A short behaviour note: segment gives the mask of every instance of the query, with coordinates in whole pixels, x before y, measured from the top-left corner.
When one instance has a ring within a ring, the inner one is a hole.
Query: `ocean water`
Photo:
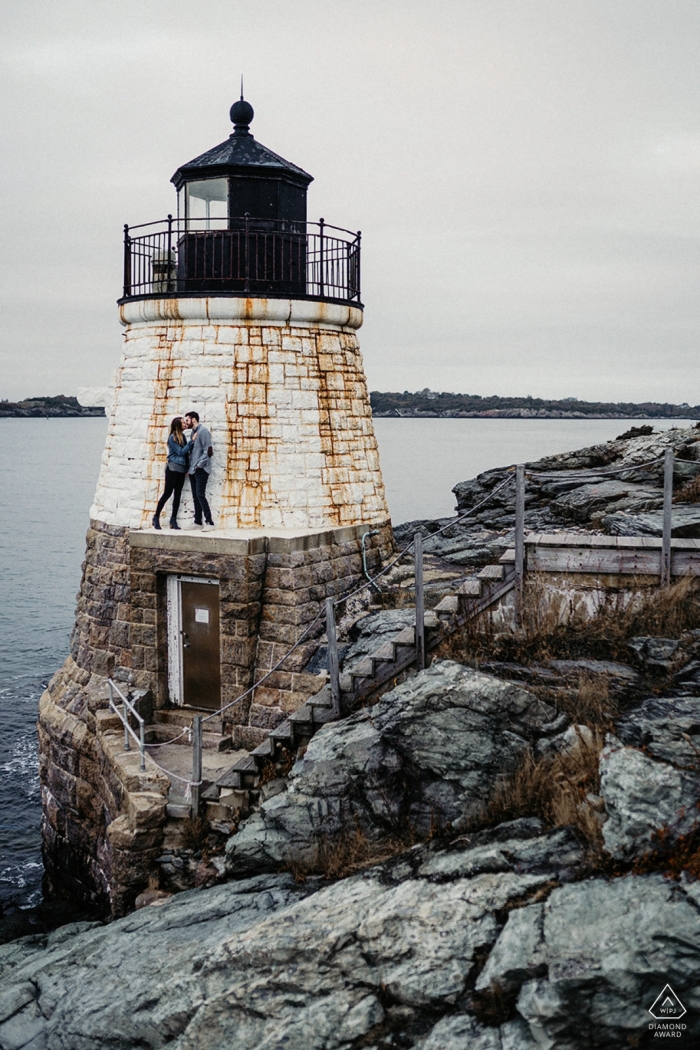
[[[77,419],[0,419],[0,486],[5,507],[0,535],[0,906],[37,904],[41,896],[40,805],[35,727],[38,700],[49,678],[65,659],[75,608],[86,530],[106,432],[106,420],[102,418]]]
[[[66,658],[80,576],[86,528],[106,432],[106,419],[0,419],[0,482],[5,510],[0,536],[0,905],[8,910],[34,906],[41,898],[40,805],[35,728],[38,700],[49,678]],[[620,434],[629,424],[615,420],[376,419],[375,424],[391,514],[395,524],[412,519],[443,516],[453,513],[452,486],[483,470],[600,442]],[[673,420],[654,424],[665,429]]]

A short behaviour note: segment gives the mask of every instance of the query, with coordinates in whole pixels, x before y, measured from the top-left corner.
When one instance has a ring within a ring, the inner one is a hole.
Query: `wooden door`
[[[193,582],[184,580],[180,582],[181,605],[182,656],[182,697],[184,705],[217,710],[220,706],[220,642],[219,619],[219,582]]]

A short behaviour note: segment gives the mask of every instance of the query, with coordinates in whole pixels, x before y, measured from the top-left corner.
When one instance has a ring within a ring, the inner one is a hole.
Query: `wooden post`
[[[672,519],[673,477],[674,454],[672,449],[666,449],[664,456],[664,487],[663,524],[661,558],[660,583],[663,588],[669,586],[671,581],[671,541]]]
[[[191,811],[192,819],[196,819],[199,815],[200,797],[202,774],[202,716],[196,715],[193,721],[193,758],[192,762],[193,770],[192,776],[193,780],[191,787]]]
[[[340,691],[338,651],[335,614],[334,599],[328,598],[326,602],[326,628],[328,648],[328,657],[332,706],[333,712],[337,717],[340,713]]]
[[[522,624],[524,589],[524,519],[525,497],[525,464],[517,464],[516,470],[515,523],[515,627],[520,628]]]
[[[425,668],[425,619],[424,598],[422,534],[418,531],[414,536],[414,562],[415,584],[415,635],[416,665],[419,671]]]

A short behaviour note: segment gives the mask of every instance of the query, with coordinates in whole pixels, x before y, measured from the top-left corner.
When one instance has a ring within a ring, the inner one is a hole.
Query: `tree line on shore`
[[[558,400],[528,397],[483,396],[448,392],[437,393],[427,388],[419,392],[388,392],[372,391],[370,396],[373,415],[377,417],[474,417],[549,418],[677,418],[700,419],[700,406],[651,402],[638,403],[626,402],[596,402],[582,401],[572,397]]]

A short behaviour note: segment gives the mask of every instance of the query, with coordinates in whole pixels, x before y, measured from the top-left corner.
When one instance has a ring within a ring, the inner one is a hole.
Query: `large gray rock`
[[[413,872],[440,852],[422,847],[382,867],[315,892],[294,886],[289,876],[267,876],[183,894],[105,927],[68,927],[47,938],[35,937],[0,948],[0,1047],[4,1050],[103,1050],[168,1047],[172,1050],[345,1050],[370,1046],[372,1037],[397,1035],[396,1045],[416,1046],[469,991],[476,962],[498,938],[504,913],[536,892],[546,892],[556,875],[546,867],[546,858],[571,849],[572,841],[537,833],[536,823],[518,822],[495,833],[503,861],[498,871],[483,851],[489,835],[480,835],[478,845],[455,844],[449,852],[464,856],[463,871]],[[471,1016],[448,1028],[452,1046],[461,1030],[481,1039],[483,1050],[502,1046],[498,1030],[488,1031]],[[517,873],[512,859],[526,851],[528,856]],[[526,869],[540,864],[547,869],[536,875]],[[428,1045],[437,1046],[445,1025]]]
[[[700,1004],[700,892],[696,884],[672,884],[657,876],[557,884],[561,859],[576,847],[569,832],[538,833],[537,821],[517,821],[441,851],[433,846],[418,847],[380,867],[313,892],[282,875],[268,875],[180,895],[104,927],[84,924],[0,947],[0,1050],[229,1050],[386,1050],[393,1046],[414,1050],[577,1050],[635,1045],[627,1039],[643,1035],[648,1009],[667,981],[688,1009],[689,1036],[697,1036]],[[488,1023],[489,1004],[513,1006],[512,1016],[500,1025]]]
[[[292,860],[313,861],[320,844],[349,829],[359,827],[371,840],[412,831],[422,836],[432,828],[456,821],[468,809],[487,800],[497,777],[515,769],[527,749],[545,737],[554,737],[566,724],[566,718],[522,688],[449,661],[436,661],[432,666],[383,696],[377,704],[322,729],[312,740],[303,758],[293,767],[287,790],[266,801],[229,841],[226,852],[229,871],[238,874],[256,870],[275,870]]]
[[[614,478],[607,480],[602,480],[597,483],[588,483],[575,488],[561,495],[551,503],[552,511],[560,518],[581,522],[590,521],[594,514],[603,511],[612,504],[617,509],[623,509],[619,504],[624,500],[631,506],[639,505],[639,509],[647,510],[662,504],[663,491]]]
[[[645,701],[629,715],[621,719],[617,728],[617,735],[623,744],[644,749],[653,758],[692,770],[700,771],[700,696],[676,696],[663,698],[653,697]]]
[[[512,911],[477,982],[478,990],[507,989],[516,997],[516,1007],[540,1050],[582,1050],[589,1047],[616,1048],[639,1044],[651,1019],[647,1011],[666,984],[670,983],[689,1013],[682,1020],[689,1026],[685,1035],[694,1041],[700,1034],[700,924],[697,919],[700,891],[696,883],[680,886],[656,875],[607,881],[596,879],[555,889],[546,901]]]
[[[608,817],[603,826],[603,836],[606,850],[615,858],[627,860],[653,849],[658,831],[665,829],[674,837],[686,834],[698,826],[698,801],[700,797],[700,774],[679,769],[668,763],[657,761],[635,748],[622,746],[619,741],[611,740],[600,756],[600,791]]]
[[[652,536],[661,536],[663,529],[663,510],[651,510],[641,513],[630,513],[620,510],[602,517],[601,522],[604,531],[612,535],[627,536],[647,535]],[[677,537],[695,538],[700,537],[700,505],[682,504],[674,504],[672,516],[672,536]]]

